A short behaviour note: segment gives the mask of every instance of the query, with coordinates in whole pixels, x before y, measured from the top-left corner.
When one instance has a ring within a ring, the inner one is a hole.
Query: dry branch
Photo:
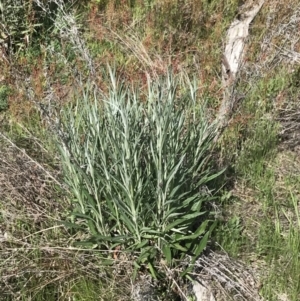
[[[232,112],[235,102],[240,101],[234,95],[234,84],[237,79],[237,75],[241,67],[243,61],[245,44],[249,33],[249,27],[251,23],[260,10],[265,1],[263,0],[258,0],[257,4],[251,5],[252,1],[246,2],[240,9],[240,13],[236,19],[232,23],[227,33],[225,50],[222,59],[222,78],[224,93],[223,100],[220,107],[218,115],[220,132],[227,126],[227,122]]]

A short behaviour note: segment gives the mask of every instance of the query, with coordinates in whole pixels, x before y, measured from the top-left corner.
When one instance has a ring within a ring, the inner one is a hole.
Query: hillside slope
[[[65,180],[59,142],[66,134],[61,126],[68,118],[62,114],[67,106],[80,115],[84,111],[79,101],[93,89],[96,96],[109,94],[111,87],[106,65],[114,67],[120,83],[137,92],[140,103],[147,103],[149,84],[158,82],[170,72],[180,81],[175,97],[186,97],[186,91],[194,91],[198,107],[206,106],[205,117],[212,123],[224,116],[209,157],[215,171],[226,170],[200,194],[214,198],[205,210],[215,212],[208,217],[218,222],[210,236],[205,253],[200,258],[195,272],[210,289],[210,294],[217,300],[265,300],[300,301],[299,271],[300,220],[299,215],[300,177],[300,4],[294,0],[238,1],[176,0],[123,1],[111,0],[61,1],[7,1],[7,7],[0,6],[0,54],[0,219],[0,290],[4,300],[130,300],[135,291],[146,283],[145,291],[156,291],[157,300],[192,300],[190,282],[178,276],[187,262],[168,266],[168,255],[159,261],[160,272],[170,272],[161,283],[148,277],[154,273],[149,266],[140,268],[138,281],[133,285],[131,277],[132,267],[127,252],[122,253],[122,247],[112,247],[108,257],[93,243],[74,245],[89,240],[87,228],[82,228],[83,218],[76,219],[77,227],[69,228],[74,220],[78,198]],[[232,65],[224,63],[228,30],[232,22],[244,20],[251,9],[261,2],[262,6],[250,24],[248,37],[244,39],[243,54],[232,81],[224,76],[232,73]],[[187,83],[187,76],[197,89],[193,90]],[[216,260],[223,265],[212,265]],[[81,144],[86,141],[83,134]]]

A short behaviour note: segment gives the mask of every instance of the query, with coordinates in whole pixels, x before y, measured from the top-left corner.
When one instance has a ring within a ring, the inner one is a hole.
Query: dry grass
[[[76,297],[84,300],[84,294],[90,294],[89,298],[93,298],[93,294],[102,294],[101,300],[111,300],[120,288],[124,293],[124,301],[130,294],[131,286],[127,278],[119,274],[108,273],[109,267],[103,267],[100,254],[82,249],[76,249],[71,247],[76,238],[72,233],[68,231],[62,223],[68,213],[69,204],[66,190],[60,182],[59,170],[51,170],[44,164],[37,161],[36,157],[30,157],[27,153],[1,134],[0,143],[0,189],[1,193],[0,204],[0,219],[1,223],[0,234],[0,290],[4,293],[1,300],[53,300],[69,300]],[[39,159],[43,157],[43,148],[37,151]],[[91,292],[83,291],[89,287]]]
[[[236,260],[234,260],[227,255],[213,252],[210,252],[207,256],[203,255],[196,263],[194,275],[196,279],[200,278],[203,285],[210,287],[218,301],[228,300],[249,301],[256,301],[263,300],[259,294],[259,290],[261,286],[259,278],[259,272],[252,267]]]

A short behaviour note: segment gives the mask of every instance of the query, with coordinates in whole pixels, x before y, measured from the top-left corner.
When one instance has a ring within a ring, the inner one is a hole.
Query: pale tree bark
[[[227,33],[224,52],[222,58],[222,81],[224,93],[223,99],[218,113],[219,129],[220,133],[226,127],[233,110],[235,103],[242,99],[234,96],[234,85],[238,77],[239,71],[243,63],[243,59],[245,54],[245,48],[246,40],[249,34],[249,26],[264,4],[265,0],[256,0],[258,1],[248,0],[244,5],[240,7],[238,16],[232,23],[229,28]]]

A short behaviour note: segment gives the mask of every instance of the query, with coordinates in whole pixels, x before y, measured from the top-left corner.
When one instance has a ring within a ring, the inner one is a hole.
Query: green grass
[[[137,270],[148,268],[153,278],[161,278],[162,270],[158,263],[164,259],[170,268],[176,267],[175,261],[183,258],[184,254],[189,254],[193,261],[204,250],[214,222],[208,214],[206,206],[213,199],[210,193],[198,193],[222,173],[215,170],[211,162],[211,152],[217,129],[214,123],[209,123],[206,117],[205,104],[200,105],[196,98],[197,87],[188,80],[180,80],[170,74],[165,78],[148,83],[148,91],[145,104],[141,100],[137,89],[132,90],[120,81],[113,72],[109,71],[111,87],[107,95],[88,90],[74,105],[65,110],[62,122],[65,135],[60,146],[65,179],[75,197],[73,219],[74,226],[87,230],[90,237],[80,244],[110,250],[118,248],[128,256],[128,260],[133,261]]]
[[[299,227],[299,213],[298,200],[291,192],[291,194],[286,201],[293,204],[294,208],[285,209],[285,207],[289,207],[289,204],[280,206],[274,202],[268,206],[269,214],[269,220],[261,223],[258,237],[257,252],[266,258],[267,263],[270,267],[264,278],[265,284],[262,289],[263,295],[269,300],[277,300],[280,295],[287,295],[291,301],[298,300],[300,295],[300,289],[298,281],[296,281],[300,266],[299,265],[299,248],[300,244]],[[275,285],[276,290],[273,289]]]
[[[261,269],[262,278],[261,294],[268,300],[284,300],[281,298],[289,298],[286,300],[299,300],[300,292],[297,277],[299,270],[299,205],[299,174],[296,169],[299,168],[299,161],[292,158],[287,149],[279,149],[279,123],[269,116],[274,115],[275,105],[274,98],[283,91],[291,94],[291,99],[295,99],[297,94],[292,94],[289,76],[283,67],[276,77],[262,79],[253,90],[247,98],[248,102],[241,106],[240,114],[253,114],[251,120],[246,127],[242,124],[237,124],[224,135],[233,140],[239,135],[240,144],[233,144],[229,155],[233,163],[231,173],[235,179],[234,187],[229,187],[233,195],[224,205],[226,222],[221,224],[216,231],[216,238],[223,248],[232,255],[252,263],[257,262]]]

